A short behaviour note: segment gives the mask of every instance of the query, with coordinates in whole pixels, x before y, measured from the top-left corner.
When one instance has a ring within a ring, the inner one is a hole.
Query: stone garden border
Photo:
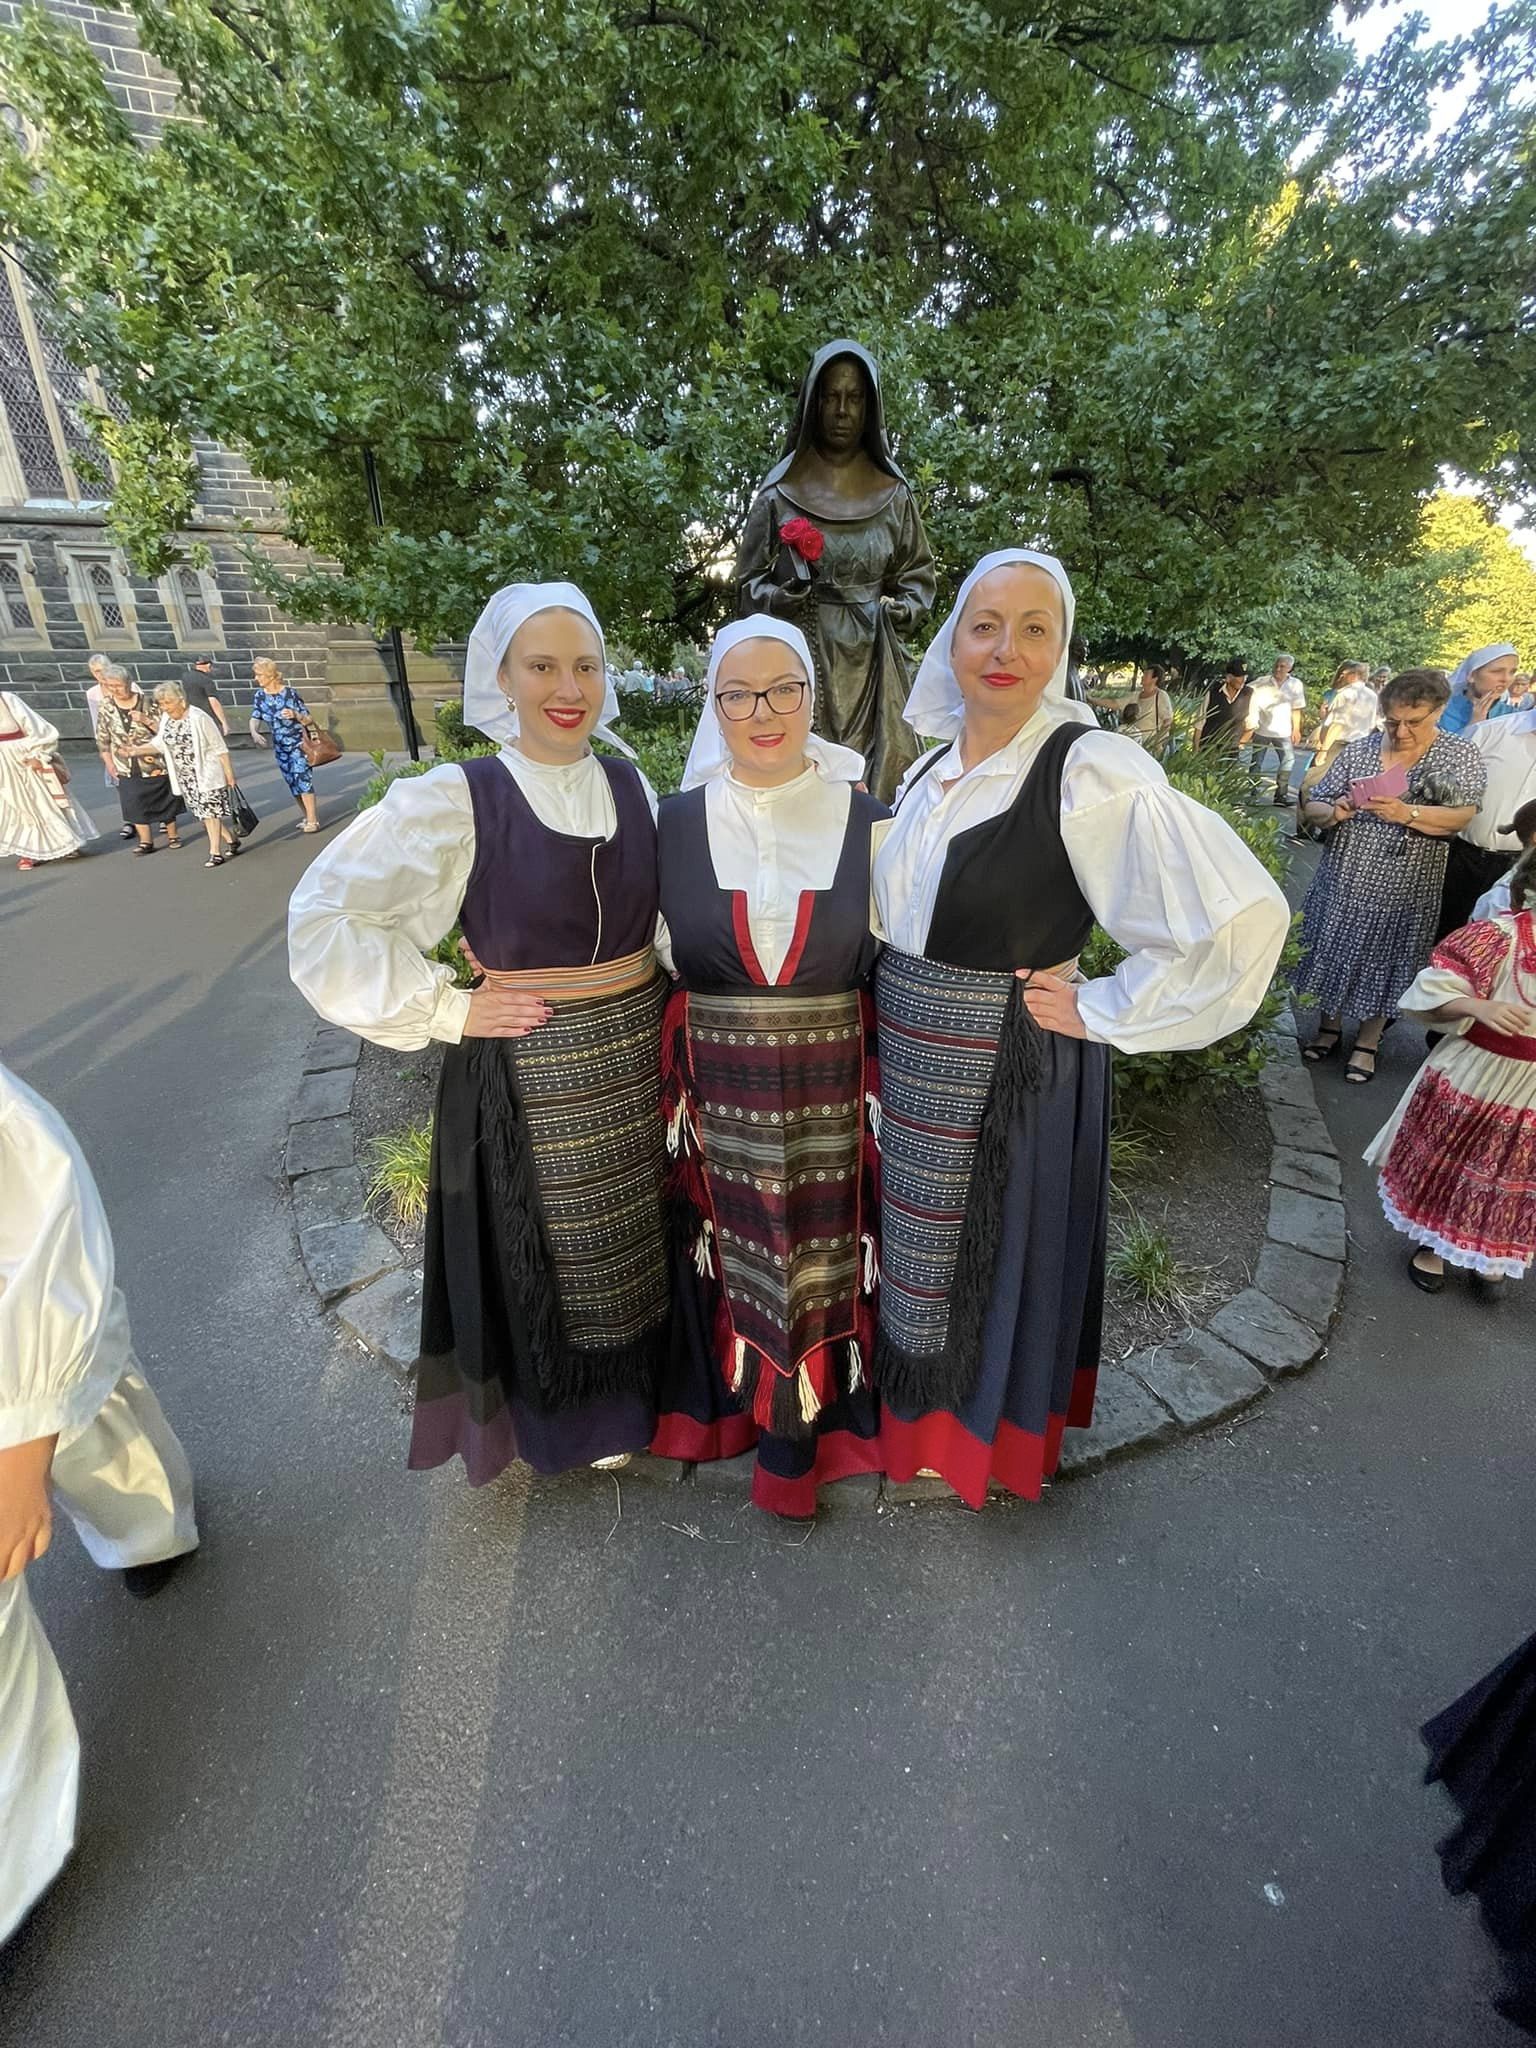
[[[1264,1397],[1276,1380],[1312,1365],[1322,1354],[1342,1290],[1348,1248],[1338,1152],[1318,1109],[1312,1075],[1301,1060],[1291,1014],[1282,1010],[1259,1083],[1272,1132],[1268,1232],[1250,1283],[1196,1327],[1100,1370],[1094,1425],[1066,1437],[1059,1473],[1069,1477],[1228,1419]],[[417,1350],[421,1276],[367,1212],[363,1175],[356,1159],[351,1104],[361,1042],[347,1032],[323,1024],[315,1030],[292,1107],[284,1163],[301,1255],[318,1300],[342,1329],[405,1381]],[[624,1476],[748,1496],[754,1454],[748,1455],[703,1467],[639,1454]],[[943,1482],[923,1479],[902,1486],[863,1475],[823,1488],[822,1505],[881,1505],[956,1497]]]

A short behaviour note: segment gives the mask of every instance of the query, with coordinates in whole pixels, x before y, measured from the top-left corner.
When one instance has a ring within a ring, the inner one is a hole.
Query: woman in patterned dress
[[[760,1507],[798,1519],[814,1516],[820,1484],[879,1469],[877,1408],[868,1382],[873,1353],[877,1210],[870,1104],[874,1083],[866,979],[877,950],[868,921],[872,831],[888,812],[861,788],[863,757],[812,734],[814,668],[810,648],[798,628],[761,614],[722,628],[711,649],[705,705],[679,794],[661,804],[658,831],[662,907],[678,983],[662,1033],[674,1220],[691,1258],[679,1274],[675,1338],[653,1451],[704,1462],[756,1449],[752,1497]]]
[[[1528,1270],[1536,1250],[1536,906],[1536,848],[1525,851],[1509,881],[1510,910],[1449,933],[1399,1004],[1444,1035],[1365,1158],[1379,1167],[1379,1193],[1388,1222],[1415,1243],[1409,1275],[1424,1292],[1441,1292],[1445,1263],[1468,1270],[1485,1293]]]
[[[1450,839],[1476,814],[1485,784],[1485,768],[1476,748],[1437,729],[1450,694],[1447,678],[1437,670],[1415,669],[1399,674],[1380,694],[1384,729],[1345,745],[1304,806],[1307,821],[1325,831],[1325,849],[1303,909],[1302,956],[1291,977],[1298,993],[1321,1009],[1319,1032],[1302,1051],[1310,1063],[1336,1054],[1347,1019],[1359,1020],[1345,1078],[1356,1086],[1373,1080],[1380,1038],[1400,999],[1431,956]],[[1356,788],[1382,775],[1405,785],[1398,794]]]
[[[168,683],[157,686],[153,697],[161,713],[155,737],[143,745],[125,750],[138,758],[158,755],[165,760],[172,786],[194,815],[204,822],[210,854],[205,866],[211,869],[223,865],[226,857],[240,852],[240,843],[235,834],[233,804],[234,771],[223,736],[211,716],[190,706],[180,684]]]
[[[319,830],[312,771],[302,751],[303,729],[312,716],[300,694],[285,680],[275,661],[260,657],[251,664],[256,683],[250,723],[251,737],[260,745],[271,745],[284,781],[304,814],[299,831],[309,834]]]

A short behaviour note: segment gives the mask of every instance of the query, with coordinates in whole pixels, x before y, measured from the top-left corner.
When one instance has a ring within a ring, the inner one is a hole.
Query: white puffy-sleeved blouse
[[[745,894],[752,947],[769,982],[774,981],[790,949],[802,892],[830,889],[843,851],[852,792],[849,782],[826,779],[813,763],[791,781],[772,788],[752,788],[736,780],[728,769],[706,783],[705,805],[708,840],[715,881],[721,889]]]
[[[89,1167],[61,1116],[0,1064],[0,1450],[86,1425],[98,1412],[133,1355],[126,1309],[114,1282],[114,1253],[105,1211]]]
[[[1286,899],[1255,856],[1220,817],[1171,787],[1160,764],[1116,734],[1089,731],[1066,756],[1062,777],[1061,834],[1075,879],[1096,919],[1129,955],[1114,974],[1079,986],[1079,1011],[1089,1039],[1131,1053],[1200,1049],[1239,1028],[1252,1017],[1268,988],[1290,925]],[[876,934],[900,950],[920,955],[925,948],[949,842],[959,833],[998,817],[1016,800],[1037,751],[1057,720],[1043,706],[1005,747],[962,773],[958,749],[908,785],[873,863]]]
[[[315,1010],[329,1021],[391,1049],[418,1050],[434,1039],[456,1044],[463,1035],[471,992],[454,986],[452,969],[423,955],[450,930],[459,915],[476,856],[474,814],[469,783],[457,764],[442,764],[421,776],[392,782],[382,802],[357,818],[313,861],[291,898],[288,923],[290,976]],[[507,744],[497,756],[542,824],[559,834],[607,841],[617,829],[617,813],[608,779],[594,754],[558,767],[534,762]],[[666,958],[665,928],[658,928],[657,952]],[[644,784],[653,815],[657,799]]]

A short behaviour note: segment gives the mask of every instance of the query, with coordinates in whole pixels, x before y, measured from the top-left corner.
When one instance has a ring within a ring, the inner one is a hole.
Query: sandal
[[[158,851],[152,841],[148,843],[140,843],[134,850],[134,857],[146,857]]]
[[[209,869],[216,868],[226,863],[224,855],[214,855],[204,862],[204,866]]]
[[[1302,1048],[1302,1057],[1307,1063],[1316,1064],[1332,1058],[1338,1053],[1342,1037],[1342,1030],[1328,1031],[1324,1029],[1310,1042]]]
[[[23,857],[18,860],[17,865],[19,871],[29,871],[35,869],[36,863],[33,859]]]
[[[178,837],[172,838],[168,836],[166,842],[166,846],[167,850],[181,850],[185,842]]]
[[[1357,1046],[1352,1051],[1344,1071],[1344,1082],[1353,1085],[1366,1085],[1376,1078],[1377,1049]],[[1356,1060],[1368,1059],[1371,1063],[1369,1068],[1357,1067]]]

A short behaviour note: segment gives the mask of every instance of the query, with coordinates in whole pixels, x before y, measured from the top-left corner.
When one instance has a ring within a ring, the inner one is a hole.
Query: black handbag
[[[259,821],[258,815],[236,783],[231,785],[232,809],[232,819],[236,837],[248,837],[255,829]]]

